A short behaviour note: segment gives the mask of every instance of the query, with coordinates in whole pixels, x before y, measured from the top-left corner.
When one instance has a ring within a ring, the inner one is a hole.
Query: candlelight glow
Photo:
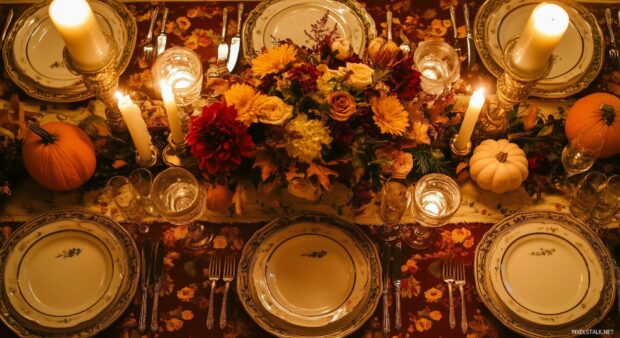
[[[547,3],[543,3],[535,8],[532,14],[534,24],[537,30],[541,33],[551,35],[563,35],[569,24],[569,17],[565,10],[561,7],[555,4]]]
[[[84,24],[88,17],[91,10],[87,2],[83,0],[55,0],[50,4],[49,11],[50,17],[54,18],[54,21],[68,27],[76,27]]]

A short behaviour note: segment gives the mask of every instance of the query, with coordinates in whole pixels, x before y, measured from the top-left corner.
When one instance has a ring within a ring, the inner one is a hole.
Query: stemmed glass
[[[210,243],[210,237],[206,232],[203,225],[196,222],[202,216],[205,206],[205,192],[201,185],[194,175],[185,169],[178,167],[172,167],[163,171],[156,176],[151,189],[151,199],[155,208],[165,220],[176,225],[182,225],[186,224],[188,227],[188,237],[185,244],[188,249],[203,249]]]
[[[564,148],[561,155],[561,162],[564,168],[566,175],[563,181],[556,184],[556,188],[566,192],[572,192],[572,186],[569,181],[571,177],[588,171],[593,165],[600,153],[604,144],[605,132],[601,130],[596,131],[594,137],[585,137],[584,134],[586,129],[590,135],[591,131],[587,128],[585,128],[568,144]]]
[[[128,180],[132,185],[134,189],[141,199],[141,206],[144,211],[148,214],[152,216],[156,215],[156,212],[152,203],[150,199],[150,193],[153,180],[152,173],[148,169],[144,168],[137,168],[131,172],[128,176]],[[150,229],[148,224],[139,221],[138,226],[138,231],[141,233],[148,233]]]
[[[114,176],[107,181],[107,189],[110,189],[112,193],[112,199],[128,222],[137,224],[139,230],[143,223],[142,221],[144,214],[144,210],[142,206],[142,200],[139,193],[131,182],[125,176]]]
[[[383,187],[380,209],[380,217],[383,223],[378,235],[386,242],[396,240],[400,235],[400,221],[404,213],[408,207],[411,199],[411,195],[403,179],[391,178],[386,181]]]
[[[458,185],[453,179],[446,175],[434,173],[425,175],[419,180],[415,186],[411,205],[412,213],[416,217],[420,224],[403,229],[402,238],[409,246],[415,249],[424,249],[429,246],[434,236],[430,228],[438,227],[444,224],[458,209],[461,203],[461,196]]]

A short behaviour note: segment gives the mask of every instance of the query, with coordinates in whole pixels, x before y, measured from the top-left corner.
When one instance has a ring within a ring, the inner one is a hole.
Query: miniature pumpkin
[[[600,143],[593,139],[599,135],[604,135],[603,147],[599,156],[603,158],[612,156],[616,154],[620,153],[620,115],[620,98],[611,94],[603,93],[595,93],[577,100],[568,112],[565,124],[565,130],[567,138],[571,141],[581,133],[580,141],[584,138],[584,142]]]
[[[470,175],[474,181],[476,181],[480,187],[486,190],[490,190],[496,193],[502,193],[519,188],[522,183],[528,176],[528,162],[523,150],[519,148],[516,144],[512,143],[505,139],[499,140],[489,140],[484,141],[476,147],[469,163],[470,169]]]
[[[91,178],[96,168],[96,160],[94,146],[87,134],[77,126],[64,122],[53,122],[40,126],[29,120],[28,125],[32,132],[26,138],[22,148],[24,165],[29,174],[40,184],[49,189],[62,192],[78,188]]]

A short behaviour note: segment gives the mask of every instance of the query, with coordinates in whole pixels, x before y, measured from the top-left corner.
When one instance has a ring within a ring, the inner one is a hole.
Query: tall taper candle
[[[128,95],[123,96],[121,93],[117,92],[116,95],[118,99],[118,107],[124,118],[133,141],[136,147],[139,156],[141,160],[146,162],[150,160],[152,156],[150,148],[151,144],[151,137],[148,131],[147,126],[142,116],[139,106],[134,103]]]
[[[473,94],[470,99],[469,104],[464,116],[462,124],[455,142],[455,147],[459,149],[466,149],[469,142],[479,115],[485,102],[485,97],[482,89],[477,89]]]
[[[184,141],[184,134],[182,128],[181,120],[178,111],[173,92],[171,87],[165,80],[161,80],[161,93],[164,104],[168,118],[169,123],[170,127],[172,140],[176,144],[182,144]]]
[[[62,37],[71,56],[80,67],[86,70],[96,70],[108,59],[109,47],[105,37],[102,32],[93,12],[86,0],[53,0],[49,7],[49,15],[54,25]]]
[[[547,3],[542,3],[535,7],[513,50],[511,60],[515,68],[524,72],[533,73],[541,71],[548,65],[549,59],[553,51],[560,42],[569,24],[569,17],[565,10],[557,4]]]

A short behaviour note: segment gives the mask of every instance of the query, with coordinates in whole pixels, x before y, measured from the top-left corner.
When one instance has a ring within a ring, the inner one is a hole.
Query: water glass
[[[460,73],[460,60],[458,54],[453,47],[446,43],[441,41],[434,40],[420,43],[414,54],[414,61],[416,66],[416,70],[421,73],[421,87],[424,92],[434,95],[438,95],[442,93],[458,80]]]
[[[199,56],[190,49],[182,47],[173,47],[166,50],[158,56],[152,68],[152,72],[154,84],[154,88],[159,92],[161,80],[165,80],[171,87],[177,104],[182,107],[190,105],[196,102],[200,96],[202,88],[203,75],[202,70],[202,64]]]
[[[593,206],[596,204],[599,194],[606,184],[607,180],[606,175],[600,172],[594,171],[587,174],[578,184],[570,204],[570,210],[572,214],[581,219],[585,220],[589,216]]]
[[[392,241],[400,236],[400,228],[399,223],[402,217],[402,216],[409,206],[411,194],[403,179],[390,178],[384,185],[382,191],[382,195],[380,209],[380,217],[383,223],[379,236],[386,241]]]
[[[141,224],[144,214],[144,210],[142,206],[141,196],[135,188],[127,178],[123,176],[114,176],[108,180],[106,188],[110,190],[112,194],[112,199],[127,221],[135,223]]]
[[[604,132],[600,131],[596,137],[585,137],[582,131],[569,144],[565,146],[561,155],[561,161],[568,178],[569,177],[588,171],[593,165],[600,153],[604,144]]]
[[[591,221],[595,223],[597,226],[601,226],[612,221],[620,209],[620,175],[614,175],[607,180],[605,188],[600,193],[591,214]]]

